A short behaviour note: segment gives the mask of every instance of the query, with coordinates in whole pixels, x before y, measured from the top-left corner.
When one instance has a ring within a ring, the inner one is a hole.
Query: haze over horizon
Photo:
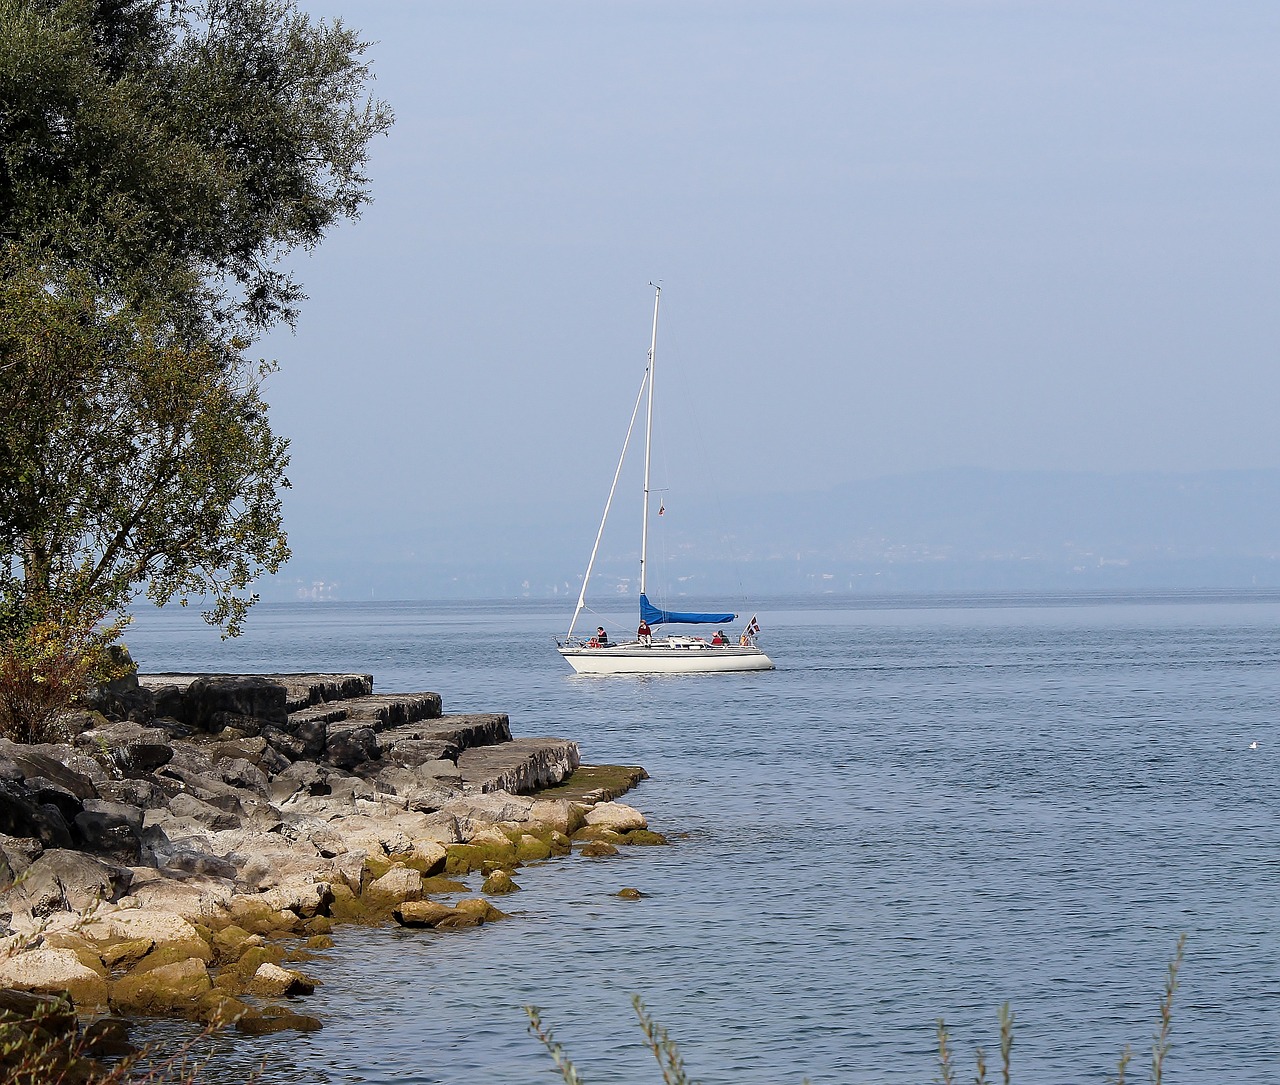
[[[654,279],[665,284],[659,342],[659,474],[677,503],[724,501],[736,517],[752,496],[831,491],[881,478],[950,470],[1115,473],[1280,470],[1273,405],[1280,396],[1278,312],[1280,137],[1280,10],[1269,4],[1042,2],[672,2],[422,3],[328,0],[303,9],[359,27],[397,127],[373,148],[373,206],[298,266],[309,295],[296,336],[275,335],[262,348],[284,366],[267,388],[276,428],[294,442],[286,518],[295,557],[281,580],[305,579],[336,546],[352,566],[409,550],[430,566],[502,558],[527,540],[562,556],[566,581],[581,574],[645,362]],[[735,536],[771,530],[758,521],[721,525]]]

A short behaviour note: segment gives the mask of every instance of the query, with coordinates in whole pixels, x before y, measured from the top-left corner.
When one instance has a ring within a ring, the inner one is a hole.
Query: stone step
[[[484,793],[501,790],[514,794],[525,794],[560,783],[570,775],[581,761],[577,742],[554,738],[536,738],[520,738],[499,744],[465,749],[458,756],[458,766],[465,789]]]
[[[379,746],[384,750],[390,750],[404,743],[416,742],[447,746],[459,752],[472,748],[510,743],[511,737],[508,715],[501,713],[484,714],[454,714],[386,729],[378,733]]]
[[[306,708],[289,714],[288,730],[294,731],[302,724],[308,722],[323,722],[329,724],[344,724],[350,729],[368,727],[376,732],[440,717],[442,705],[440,694],[425,692],[406,694],[370,694]]]
[[[183,673],[174,672],[138,674],[138,685],[155,693],[170,686],[183,695],[196,680],[216,680],[224,687],[240,682],[249,683],[269,682],[284,688],[284,708],[287,713],[299,711],[311,706],[369,696],[372,692],[374,678],[369,674],[285,673],[250,675],[208,673]]]
[[[373,677],[369,674],[286,674],[266,676],[281,680],[286,687],[287,695],[286,707],[290,713],[312,706],[370,696],[373,691]]]

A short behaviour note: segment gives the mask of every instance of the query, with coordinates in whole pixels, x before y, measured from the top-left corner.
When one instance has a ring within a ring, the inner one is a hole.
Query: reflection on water
[[[624,1085],[659,1080],[634,1024],[629,995],[637,991],[682,1045],[691,1074],[708,1085],[777,1082],[918,1082],[932,1077],[933,1022],[945,1015],[963,1051],[997,1048],[996,1007],[1009,998],[1016,1015],[1015,1069],[1021,1078],[1060,1082],[1104,1080],[1126,1043],[1147,1049],[1168,960],[1182,931],[1190,936],[1175,1015],[1172,1073],[1244,1083],[1274,1081],[1274,1052],[1280,1048],[1280,821],[1275,787],[1278,603],[1098,601],[1085,606],[921,606],[786,610],[761,615],[776,672],[698,677],[573,679],[553,649],[562,614],[540,607],[389,605],[264,607],[230,649],[167,614],[145,616],[129,640],[145,670],[370,670],[380,690],[438,689],[448,711],[510,711],[514,732],[577,738],[588,761],[644,764],[652,776],[633,796],[659,830],[686,834],[670,848],[632,850],[618,860],[561,860],[518,872],[522,892],[500,903],[516,920],[457,935],[341,928],[337,947],[305,966],[325,984],[305,1007],[327,1023],[319,1034],[223,1042],[211,1080],[232,1083],[265,1057],[269,1082],[465,1083],[555,1080],[545,1053],[526,1032],[522,1004],[537,1003],[590,1082]],[[632,903],[613,895],[628,884],[650,895]]]

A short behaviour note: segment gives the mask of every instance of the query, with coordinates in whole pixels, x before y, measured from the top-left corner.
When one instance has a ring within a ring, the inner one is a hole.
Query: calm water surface
[[[144,670],[370,670],[380,691],[439,690],[447,711],[509,711],[515,734],[574,737],[588,762],[642,763],[653,777],[629,796],[676,844],[607,860],[567,859],[519,871],[522,892],[499,902],[517,920],[455,935],[341,928],[336,948],[305,966],[325,983],[301,1008],[327,1023],[316,1035],[226,1043],[212,1081],[236,1082],[265,1057],[268,1082],[517,1083],[559,1080],[527,1029],[522,1004],[536,1003],[591,1084],[649,1085],[660,1078],[635,1029],[629,996],[637,992],[680,1044],[691,1074],[706,1085],[932,1081],[935,1019],[948,1020],[969,1080],[974,1046],[997,1049],[997,1006],[1008,999],[1016,1016],[1016,1082],[1103,1082],[1127,1043],[1139,1050],[1132,1078],[1143,1081],[1166,968],[1180,933],[1188,936],[1166,1081],[1280,1082],[1280,802],[1277,798],[1280,603],[1273,600],[969,601],[908,599],[854,609],[789,603],[761,611],[765,645],[780,667],[775,673],[694,677],[571,677],[553,647],[565,616],[543,605],[319,604],[258,608],[243,639],[223,646],[180,611],[144,614],[128,639]],[[624,885],[649,894],[636,903],[614,897]]]

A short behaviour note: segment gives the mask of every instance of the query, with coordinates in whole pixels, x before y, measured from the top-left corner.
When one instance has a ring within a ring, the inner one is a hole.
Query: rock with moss
[[[586,812],[585,819],[586,825],[596,828],[602,828],[622,833],[634,830],[647,828],[647,821],[642,813],[634,807],[614,801],[598,803]]]
[[[408,901],[394,909],[392,914],[396,922],[405,927],[433,929],[444,920],[455,915],[456,911],[452,906],[429,900]]]
[[[507,871],[499,869],[489,874],[482,886],[482,892],[491,895],[504,895],[519,891],[519,887]]]
[[[25,953],[0,960],[0,985],[38,994],[61,995],[65,994],[80,1012],[104,1007],[108,1004],[108,984],[99,971],[85,964],[75,951],[68,949],[37,948]]]
[[[132,971],[110,985],[110,1004],[115,1011],[123,1013],[163,1014],[199,1017],[199,1000],[212,991],[213,985],[205,961],[194,957],[148,969]]]
[[[264,1035],[284,1031],[312,1032],[322,1029],[322,1022],[317,1018],[307,1015],[297,1013],[285,1007],[269,1006],[258,1009],[249,1008],[236,1019],[235,1028],[246,1035]]]
[[[288,997],[290,998],[312,994],[318,982],[295,970],[287,969],[270,962],[264,962],[255,971],[247,987],[248,992],[256,996],[270,998]]]

